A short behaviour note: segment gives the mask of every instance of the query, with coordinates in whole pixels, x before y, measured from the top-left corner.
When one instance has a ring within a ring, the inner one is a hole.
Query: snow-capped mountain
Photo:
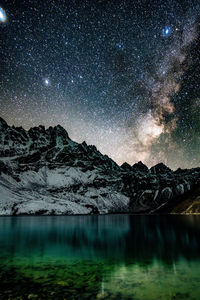
[[[188,170],[178,170],[174,172],[162,164],[157,165],[150,169],[140,162],[132,166],[126,163],[120,166],[107,156],[100,153],[95,146],[88,145],[84,141],[81,145],[70,139],[66,130],[59,125],[54,128],[50,127],[46,130],[44,126],[34,127],[27,131],[20,127],[9,126],[4,120],[0,118],[0,215],[34,214],[86,214],[120,212],[153,212],[180,200],[198,186],[200,175],[200,168]]]

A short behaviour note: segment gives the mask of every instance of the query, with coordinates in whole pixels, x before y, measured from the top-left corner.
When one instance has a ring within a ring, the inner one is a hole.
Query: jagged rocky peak
[[[170,174],[174,172],[168,167],[162,163],[159,163],[157,164],[150,169],[151,173],[154,174],[167,174],[171,173]]]
[[[71,140],[66,130],[60,125],[53,127],[46,128],[42,125],[30,128],[27,132],[21,127],[8,126],[8,128],[2,131],[2,139],[0,135],[0,156],[12,157],[16,156],[15,160],[16,160],[20,163],[26,164],[40,162],[44,160],[49,163],[53,163],[57,162],[66,164],[69,166],[80,166],[89,168],[93,166],[103,167],[107,166],[111,169],[119,167],[117,164],[108,157],[100,153],[94,145],[89,145],[84,141],[83,143],[79,144]]]
[[[59,124],[53,128],[54,132],[58,133],[57,134],[67,138],[69,138],[67,131],[60,125]]]
[[[86,141],[83,141],[82,144],[82,146],[87,147],[87,145]]]
[[[47,129],[44,128],[46,127],[42,125],[38,125],[40,126],[30,128],[28,131],[30,135],[37,134],[45,134],[56,135],[54,134],[62,136],[66,138],[69,138],[67,131],[60,125],[54,126],[56,127],[51,127],[51,126]]]
[[[45,127],[46,126],[40,125],[36,127],[31,127],[28,131],[30,134],[36,132],[45,133],[46,129],[45,131]]]
[[[8,128],[9,127],[6,121],[0,117],[0,128]]]
[[[132,170],[135,171],[139,171],[143,173],[148,173],[149,171],[148,167],[140,161],[137,163],[136,163],[132,166]]]
[[[122,169],[126,171],[131,171],[132,169],[131,165],[126,162],[124,162],[121,166]]]
[[[50,136],[51,142],[55,145],[59,147],[60,146],[67,145],[71,140],[67,132],[61,125],[58,125],[54,127],[49,127],[46,131]]]
[[[12,148],[12,150],[20,145],[20,147],[27,147],[31,150],[45,146],[62,146],[67,144],[71,141],[66,130],[60,125],[54,127],[50,127],[47,129],[45,129],[45,126],[41,125],[31,128],[27,131],[22,127],[9,126],[1,117],[0,119],[0,144],[8,148]]]

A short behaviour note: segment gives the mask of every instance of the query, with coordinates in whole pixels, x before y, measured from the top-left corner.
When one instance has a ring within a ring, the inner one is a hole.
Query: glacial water
[[[200,216],[143,216],[121,215],[108,215],[106,216],[70,216],[6,217],[0,217],[0,299],[64,299],[68,300],[83,299],[130,299],[200,299]]]

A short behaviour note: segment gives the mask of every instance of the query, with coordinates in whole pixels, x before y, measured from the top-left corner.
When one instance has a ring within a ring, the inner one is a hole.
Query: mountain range
[[[85,142],[79,144],[71,140],[66,130],[59,125],[46,129],[42,125],[25,130],[21,127],[10,126],[0,117],[0,215],[54,215],[87,214],[128,213],[200,213],[200,167],[191,169],[178,169],[174,172],[162,163],[157,164],[150,169],[140,161],[132,166],[126,163],[120,166],[107,156],[100,153],[95,146],[89,145]]]

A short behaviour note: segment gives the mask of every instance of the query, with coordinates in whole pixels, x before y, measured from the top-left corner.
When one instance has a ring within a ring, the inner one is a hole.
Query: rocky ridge
[[[122,212],[145,213],[154,213],[173,207],[194,190],[198,188],[200,181],[200,168],[173,171],[161,163],[149,169],[141,161],[131,166],[125,162],[121,167],[107,156],[100,153],[95,146],[89,145],[85,142],[78,144],[70,139],[66,130],[59,125],[47,129],[43,126],[33,127],[27,131],[20,127],[10,126],[0,117],[0,215],[36,214],[89,214]]]

